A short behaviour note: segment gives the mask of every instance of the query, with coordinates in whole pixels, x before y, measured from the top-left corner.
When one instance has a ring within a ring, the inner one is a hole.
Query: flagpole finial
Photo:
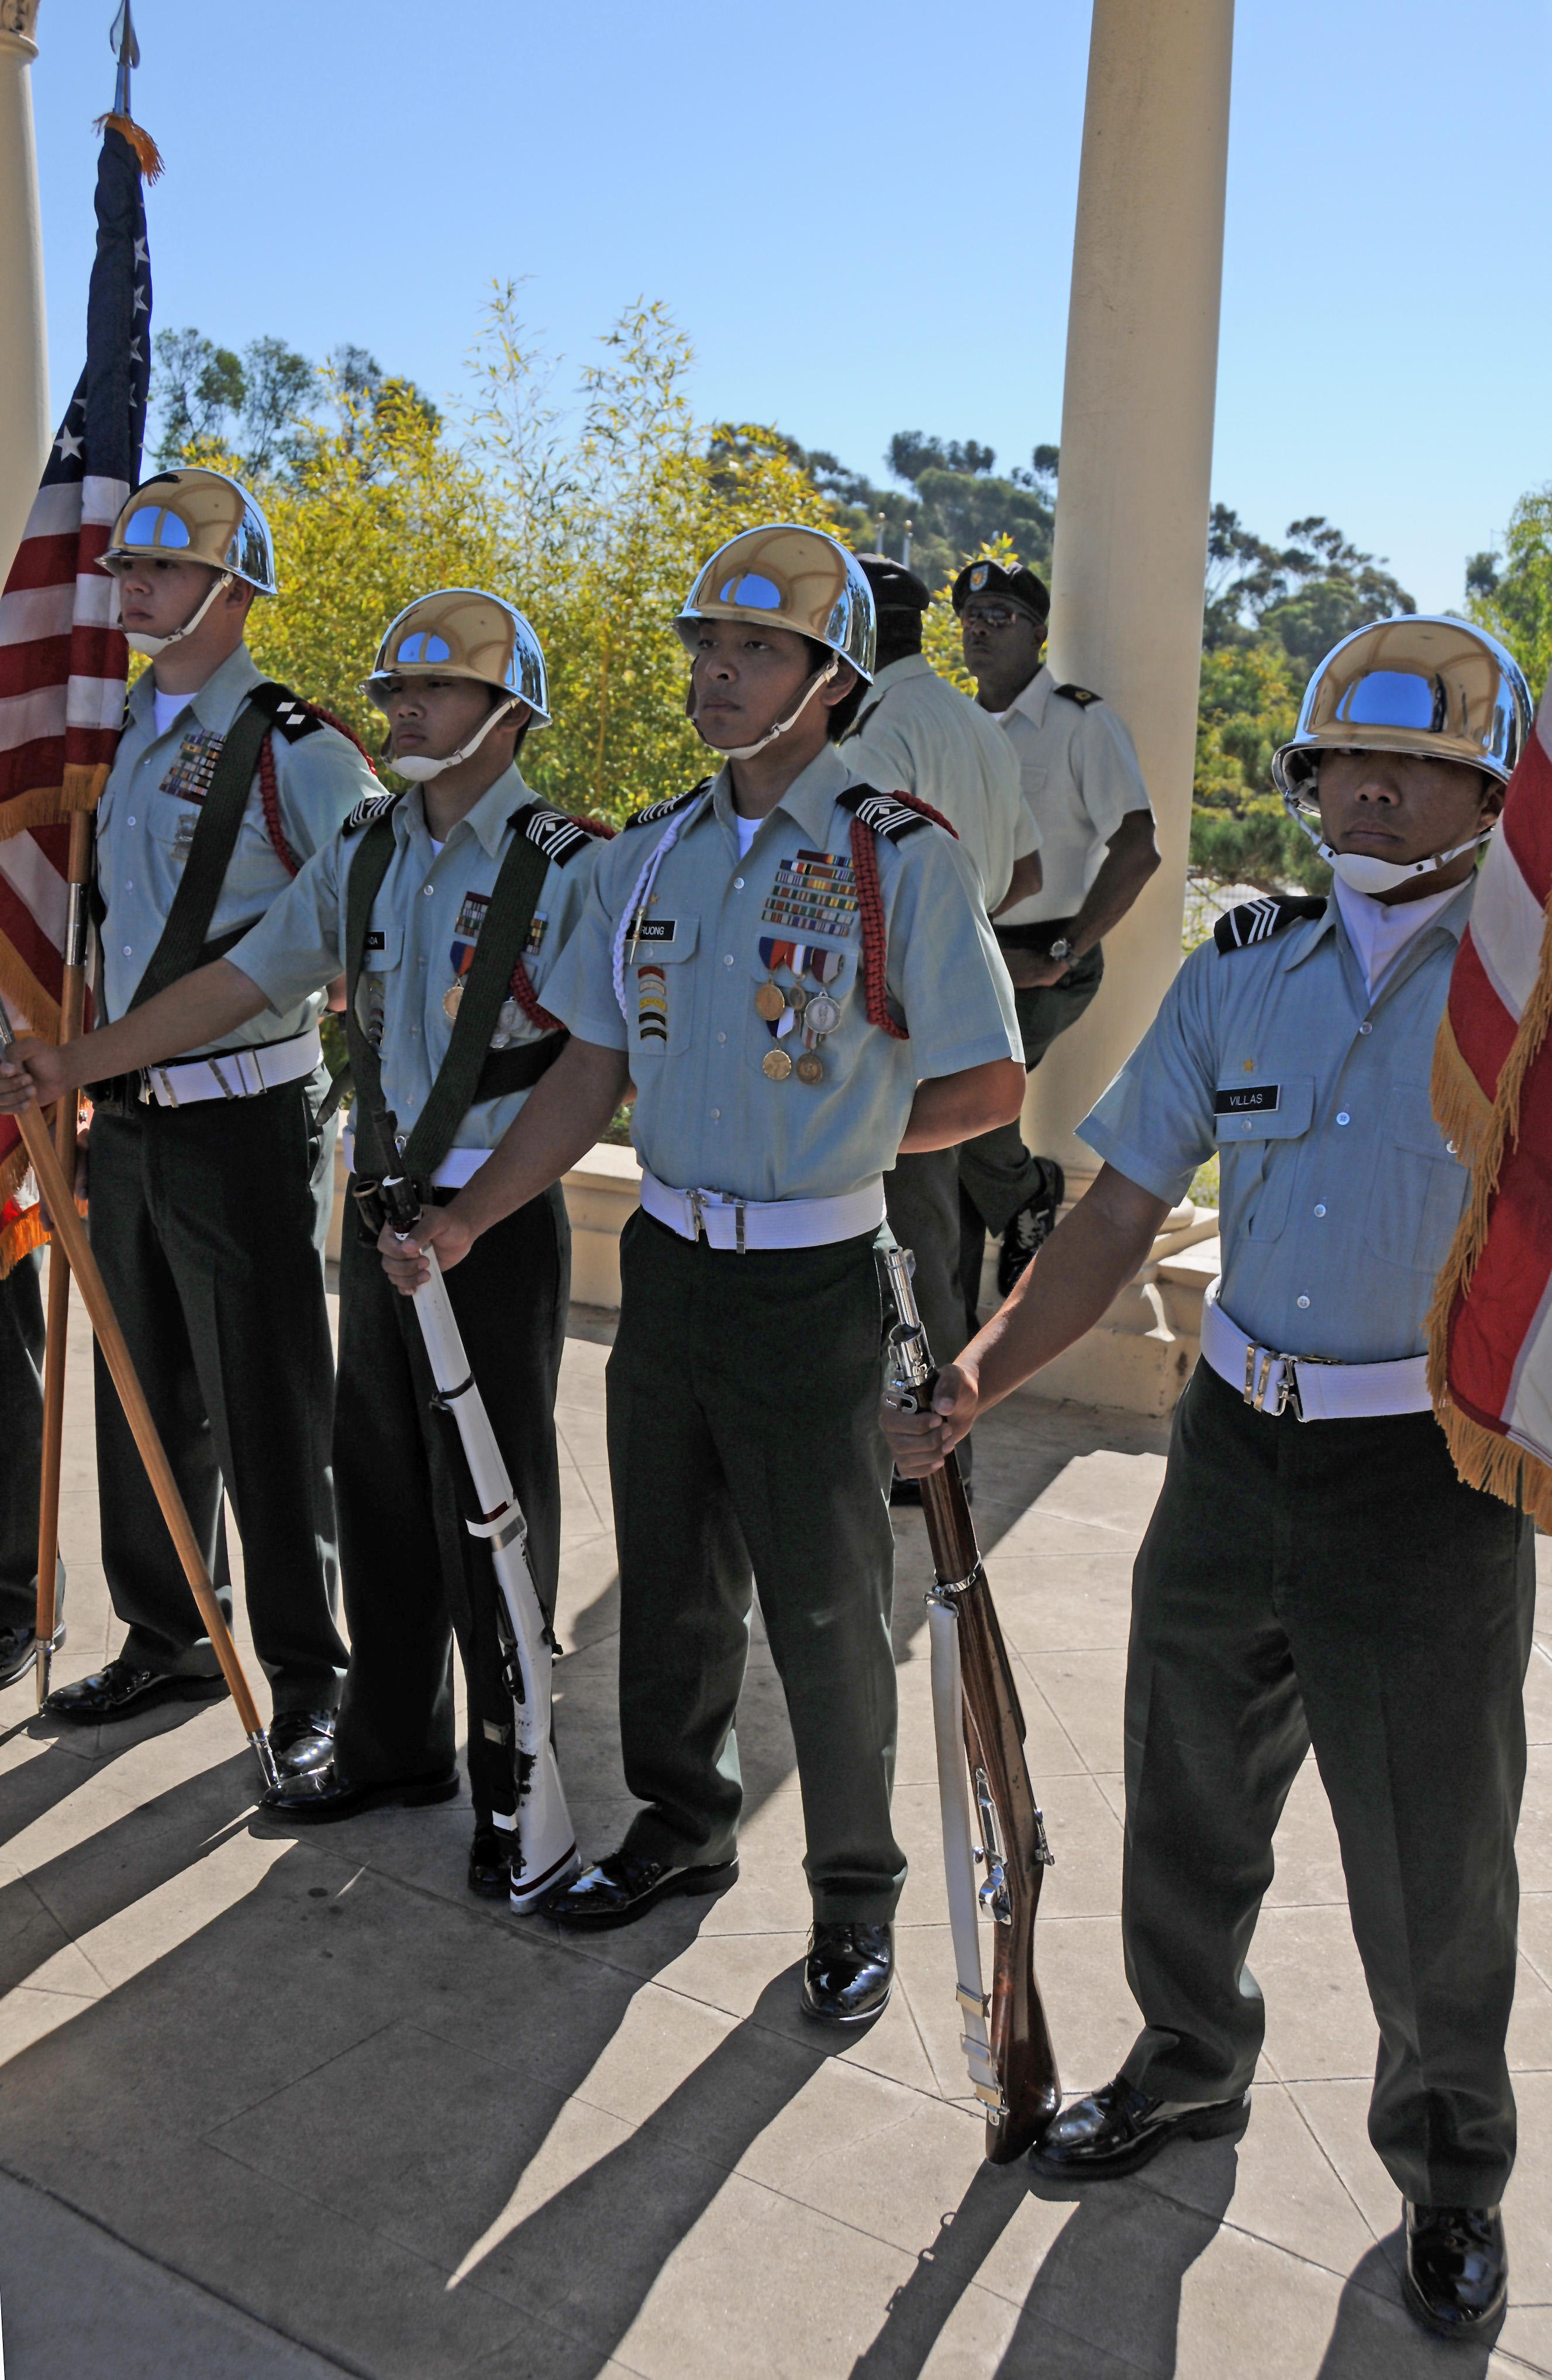
[[[132,19],[130,0],[122,0],[110,30],[110,46],[118,62],[113,109],[115,115],[129,118],[132,115],[130,101],[130,71],[139,64],[140,55]]]

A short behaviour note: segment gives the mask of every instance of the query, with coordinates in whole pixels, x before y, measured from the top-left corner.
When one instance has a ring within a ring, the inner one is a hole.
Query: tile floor
[[[646,2379],[1114,2380],[1137,2374],[1343,2380],[1552,2372],[1552,1638],[1533,1660],[1522,1983],[1511,2044],[1522,2106],[1522,2155],[1509,2206],[1516,2298],[1496,2355],[1434,2346],[1399,2306],[1395,2196],[1364,2134],[1375,2034],[1348,1928],[1333,1829],[1313,1770],[1292,1794],[1254,1959],[1270,2006],[1267,2042],[1243,2139],[1170,2150],[1133,2181],[1063,2192],[985,2166],[960,2058],[939,1855],[918,1519],[901,1519],[899,1828],[914,1868],[900,1922],[901,1989],[878,2027],[836,2055],[794,2010],[806,1915],[792,1751],[768,1654],[756,1643],[742,1731],[749,1805],[739,1888],[713,1904],[669,1903],[632,1930],[580,1941],[470,1900],[462,1883],[467,1803],[294,1835],[258,1816],[253,1767],[227,1706],[162,1714],[99,1736],[42,1729],[26,1682],[0,1698],[0,2316],[8,2380],[271,2380],[342,2372],[381,2380],[579,2380],[627,2373]],[[976,1515],[1029,1718],[1031,1756],[1058,1857],[1042,1906],[1038,1961],[1069,2089],[1107,2079],[1134,2031],[1119,1957],[1121,1696],[1130,1562],[1162,1471],[1158,1425],[1020,1400],[981,1431]],[[607,1330],[579,1314],[563,1379],[566,1524],[558,1686],[563,1767],[585,1845],[607,1848],[627,1813],[612,1728],[615,1590],[601,1411]],[[96,1664],[116,1640],[96,1561],[86,1343],[77,1314],[63,1527],[71,1572],[66,1678]]]

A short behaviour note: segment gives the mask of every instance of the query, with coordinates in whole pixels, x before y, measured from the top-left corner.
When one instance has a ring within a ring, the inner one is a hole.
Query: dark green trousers
[[[44,1324],[40,1284],[41,1251],[21,1257],[0,1285],[0,1631],[31,1631],[36,1618],[36,1576],[42,1426],[42,1376]],[[57,1577],[62,1591],[64,1577],[62,1563]]]
[[[221,1499],[229,1495],[242,1542],[249,1621],[278,1712],[333,1706],[346,1658],[334,1624],[337,1554],[328,1453],[333,1372],[321,1254],[331,1199],[334,1127],[315,1122],[329,1079],[321,1068],[313,1077],[247,1099],[96,1113],[91,1135],[91,1232],[93,1250],[224,1609],[232,1601]],[[99,1350],[95,1368],[96,1436],[103,1566],[115,1610],[129,1626],[123,1658],[166,1672],[213,1676],[219,1669]]]
[[[344,1594],[351,1647],[336,1738],[341,1769],[355,1782],[432,1775],[452,1767],[456,1748],[451,1646],[457,1638],[468,1689],[468,1769],[477,1818],[515,1811],[512,1702],[503,1676],[496,1618],[496,1586],[488,1548],[464,1527],[475,1506],[455,1419],[433,1405],[434,1388],[414,1306],[390,1285],[375,1244],[352,1206],[342,1237],[340,1336],[334,1450]],[[466,1350],[528,1529],[528,1557],[541,1606],[552,1616],[558,1582],[561,1502],[553,1410],[569,1296],[571,1234],[558,1184],[481,1235],[445,1282]]]
[[[887,1219],[896,1242],[915,1254],[914,1291],[934,1358],[940,1365],[951,1362],[965,1343],[965,1296],[961,1279],[961,1218],[957,1148],[899,1155],[894,1168],[884,1175]],[[958,1449],[962,1475],[970,1479],[974,1437],[962,1440]]]
[[[1504,2048],[1514,1984],[1518,1887],[1513,1845],[1526,1761],[1522,1689],[1531,1642],[1534,1584],[1532,1525],[1507,1505],[1461,1484],[1432,1415],[1318,1423],[1259,1415],[1203,1364],[1177,1408],[1164,1487],[1137,1560],[1126,1694],[1126,1839],[1122,1925],[1128,1979],[1146,2022],[1123,2070],[1150,2095],[1198,2102],[1237,2094],[1250,2082],[1265,2029],[1261,1995],[1245,1960],[1273,1869],[1272,1835],[1292,1781],[1312,1742],[1340,1836],[1352,1921],[1381,2035],[1369,2121],[1371,2141],[1402,2194],[1424,2203],[1497,2204],[1514,2161],[1515,2113]]]
[[[621,1577],[620,1707],[625,1782],[645,1804],[627,1835],[627,1848],[673,1864],[719,1864],[734,1855],[743,1796],[734,1729],[755,1585],[794,1732],[807,1842],[805,1868],[819,1921],[883,1922],[894,1912],[906,1867],[889,1816],[896,1731],[895,1678],[890,1637],[893,1544],[886,1500],[889,1460],[877,1418],[882,1378],[883,1302],[871,1234],[823,1248],[738,1254],[684,1240],[638,1210],[621,1235],[623,1307],[608,1373],[609,1444]]]

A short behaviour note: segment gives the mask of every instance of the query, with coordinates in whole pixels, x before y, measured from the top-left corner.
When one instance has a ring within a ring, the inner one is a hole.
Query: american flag
[[[0,991],[34,1031],[57,1035],[62,984],[69,815],[93,808],[106,781],[122,723],[128,650],[113,618],[114,582],[96,565],[119,512],[139,478],[149,387],[152,288],[139,162],[125,135],[109,123],[103,134],[96,186],[97,245],[88,302],[87,362],[55,438],[0,601]],[[0,1276],[40,1234],[14,1202],[27,1167],[14,1123],[0,1119]]]
[[[1549,687],[1508,791],[1502,820],[1481,868],[1469,923],[1457,957],[1433,1063],[1435,1113],[1473,1170],[1469,1204],[1436,1291],[1430,1323],[1430,1385],[1461,1477],[1534,1512],[1544,1528],[1552,1526],[1552,691]]]

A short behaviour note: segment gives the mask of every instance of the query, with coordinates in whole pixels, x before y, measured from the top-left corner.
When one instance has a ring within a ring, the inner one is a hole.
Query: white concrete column
[[[1050,663],[1058,681],[1086,685],[1114,705],[1133,731],[1158,818],[1163,865],[1106,947],[1107,975],[1100,993],[1078,1026],[1057,1041],[1032,1077],[1024,1123],[1029,1144],[1087,1176],[1096,1162],[1071,1132],[1147,1026],[1179,964],[1192,792],[1219,332],[1233,0],[1095,0],[1073,273],[1053,565]]]
[[[0,583],[8,570],[36,491],[53,426],[49,407],[42,227],[30,76],[30,62],[39,55],[33,36],[39,0],[0,0]]]

